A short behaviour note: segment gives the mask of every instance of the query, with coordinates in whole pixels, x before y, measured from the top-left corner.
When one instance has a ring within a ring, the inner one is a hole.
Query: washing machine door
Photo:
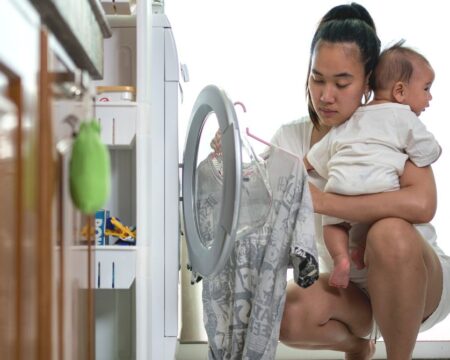
[[[233,248],[236,236],[241,196],[242,166],[241,143],[235,110],[233,105],[224,91],[215,86],[211,85],[203,89],[196,100],[192,111],[184,153],[182,185],[184,225],[190,263],[192,270],[205,277],[216,274],[222,269],[229,258]],[[210,144],[218,128],[221,133],[221,153],[217,154],[212,149]]]

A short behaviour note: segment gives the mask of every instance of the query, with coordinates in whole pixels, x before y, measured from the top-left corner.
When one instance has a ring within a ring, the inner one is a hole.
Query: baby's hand
[[[315,212],[317,212],[317,208],[321,199],[322,192],[314,185],[310,182],[309,183],[309,188],[313,205]]]
[[[310,164],[307,158],[307,156],[304,156],[303,162],[304,160],[304,165],[307,171],[314,170],[313,166]]]

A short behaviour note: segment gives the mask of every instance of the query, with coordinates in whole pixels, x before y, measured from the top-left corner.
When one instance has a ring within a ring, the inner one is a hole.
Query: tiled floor
[[[276,360],[333,360],[344,359],[341,353],[330,351],[306,350],[299,350],[290,348],[281,344],[278,346]],[[414,360],[423,360],[427,359],[442,360],[450,360],[450,342],[429,342],[418,342],[415,349],[413,357]],[[207,360],[207,344],[178,344],[176,360]],[[383,342],[377,342],[377,350],[374,359],[386,359],[385,347]]]

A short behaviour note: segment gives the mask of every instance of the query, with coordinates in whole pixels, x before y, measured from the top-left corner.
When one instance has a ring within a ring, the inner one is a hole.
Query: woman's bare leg
[[[368,234],[365,255],[365,263],[368,269],[368,288],[372,304],[373,313],[385,341],[388,360],[410,360],[422,320],[430,315],[438,305],[442,290],[442,270],[437,256],[412,225],[400,219],[383,219],[373,225]]]
[[[328,286],[328,275],[321,275],[320,279],[307,289],[303,289],[294,283],[288,283],[286,303],[280,331],[280,340],[288,346],[306,349],[326,349],[346,352],[346,359],[357,359],[362,360],[371,359],[374,352],[374,345],[369,341],[361,338],[371,332],[372,322],[372,314],[368,298],[351,282],[346,290]]]

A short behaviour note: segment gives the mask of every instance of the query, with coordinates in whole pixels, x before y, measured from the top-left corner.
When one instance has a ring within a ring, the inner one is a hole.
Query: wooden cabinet
[[[38,91],[37,84],[39,69],[39,17],[28,4],[20,1],[7,1],[2,3],[0,14],[0,109],[0,268],[0,346],[2,359],[37,359],[39,351],[39,330],[38,315],[39,303],[38,280],[38,217],[39,207],[37,195],[37,181],[38,177],[37,160]],[[17,44],[28,44],[18,47]]]
[[[18,272],[18,259],[17,255],[18,249],[17,243],[18,237],[18,156],[17,141],[18,127],[17,106],[4,94],[0,94],[0,199],[0,244],[0,347],[6,359],[12,359],[16,351],[17,338]],[[9,87],[9,81],[0,71],[0,78],[3,86]]]
[[[80,68],[80,59],[74,60],[66,48],[46,26],[45,19],[29,0],[2,0],[0,11],[0,351],[2,360],[85,360],[94,359],[94,316],[93,297],[94,277],[91,229],[93,225],[92,218],[81,214],[73,205],[69,189],[69,165],[73,135],[81,122],[93,117],[94,104],[90,84],[93,70]]]

